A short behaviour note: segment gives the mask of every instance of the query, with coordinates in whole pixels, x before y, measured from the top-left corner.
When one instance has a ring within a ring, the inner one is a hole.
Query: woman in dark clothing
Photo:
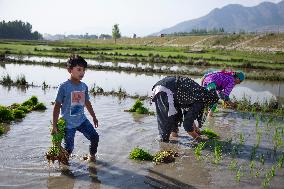
[[[194,126],[194,120],[197,119],[200,128],[202,125],[202,116],[205,108],[219,101],[219,97],[214,90],[210,91],[200,85],[191,79],[186,77],[181,77],[169,76],[159,81],[153,86],[152,90],[153,94],[152,97],[152,101],[155,102],[157,115],[158,127],[161,141],[165,142],[169,142],[170,133],[176,130],[179,122],[183,122],[183,126],[187,133],[191,136],[197,141],[201,141],[201,138],[197,130]]]

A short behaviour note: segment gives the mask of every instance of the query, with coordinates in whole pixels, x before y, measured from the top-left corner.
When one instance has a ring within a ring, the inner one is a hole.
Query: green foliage
[[[17,21],[12,21],[6,22],[4,21],[0,22],[0,38],[3,39],[23,39],[34,40],[38,40],[43,38],[41,34],[36,31],[34,32],[32,32],[32,26],[31,24],[27,22],[27,23],[21,21],[15,20]]]
[[[221,145],[215,142],[214,151],[214,163],[217,164],[219,163],[222,157],[222,149]]]
[[[200,142],[195,149],[195,156],[196,156],[199,161],[202,154],[202,150],[204,149],[206,142]]]
[[[178,155],[177,153],[172,150],[165,150],[163,151],[158,152],[154,155],[153,160],[153,162],[158,163],[170,163],[175,161],[175,157],[179,156]]]
[[[7,74],[6,76],[2,76],[1,81],[0,79],[0,84],[7,86],[9,86],[13,84],[13,80],[11,79],[10,75]]]
[[[57,146],[53,146],[49,148],[48,154],[52,155],[53,156],[58,156],[60,151],[60,148]]]
[[[218,134],[212,130],[211,130],[207,128],[205,128],[205,129],[201,131],[201,135],[205,135],[210,139],[214,139],[219,138],[219,134]]]
[[[4,127],[0,122],[0,135],[4,134],[4,130],[5,131]]]
[[[38,102],[38,98],[35,96],[33,96],[29,99],[32,101],[33,105],[36,105]]]
[[[9,122],[14,120],[14,118],[12,110],[8,109],[7,107],[1,106],[0,107],[0,122]]]
[[[15,109],[14,111],[13,109],[13,114],[15,119],[21,119],[25,117],[26,115],[24,111],[22,110]]]
[[[130,154],[129,158],[135,160],[142,160],[151,161],[153,160],[153,156],[151,154],[140,148],[137,147],[133,149]]]
[[[62,118],[58,120],[57,125],[58,132],[57,134],[53,134],[51,135],[52,143],[55,144],[61,144],[62,141],[65,135],[65,132],[64,132],[66,124],[64,118],[63,120]]]
[[[32,96],[29,100],[26,101],[21,105],[32,108],[36,105],[37,105],[38,101],[38,98],[36,96]]]
[[[120,30],[119,29],[118,24],[115,24],[112,29],[112,36],[115,40],[115,44],[116,43],[116,39],[120,38],[121,36]]]
[[[16,109],[24,111],[24,113],[27,113],[31,111],[30,109],[25,106],[21,105],[17,108]]]
[[[36,96],[32,96],[30,99],[21,104],[15,103],[8,107],[0,106],[0,123],[3,122],[10,122],[14,120],[15,119],[21,119],[25,117],[27,115],[25,114],[29,112],[32,110],[45,110],[46,108],[43,103],[38,103],[38,100]]]
[[[279,102],[275,99],[271,99],[262,103],[258,102],[256,102],[252,103],[250,98],[245,98],[247,97],[243,96],[242,99],[237,101],[236,99],[232,100],[237,103],[237,105],[236,109],[240,111],[251,112],[252,112],[271,113],[276,115],[283,116],[284,114],[284,108],[282,107],[280,102]],[[258,118],[256,118],[256,127],[258,127]]]
[[[42,103],[38,103],[34,106],[33,110],[46,110],[47,109],[45,105]]]
[[[236,159],[233,159],[230,163],[229,168],[232,170],[236,170],[238,163]]]
[[[27,83],[26,79],[24,75],[20,75],[22,76],[18,76],[15,83],[17,85],[24,86],[28,84],[28,81]]]
[[[134,104],[131,109],[127,110],[130,112],[136,112],[140,114],[145,114],[154,115],[154,112],[149,111],[149,109],[143,106],[143,104],[140,99],[137,99],[135,103]]]

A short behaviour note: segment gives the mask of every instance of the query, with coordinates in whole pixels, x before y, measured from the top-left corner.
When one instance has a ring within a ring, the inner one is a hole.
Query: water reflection
[[[142,95],[146,95],[150,96],[152,87],[156,82],[166,76],[162,75],[150,73],[131,73],[123,72],[107,71],[87,70],[85,76],[83,80],[91,89],[94,85],[102,87],[106,91],[117,90],[120,88],[125,89],[128,93],[132,95],[137,94]],[[21,74],[25,76],[27,81],[36,85],[40,85],[44,82],[51,86],[58,86],[62,82],[69,78],[69,74],[66,69],[62,68],[54,67],[48,67],[37,65],[6,64],[4,68],[0,66],[0,77],[9,74],[14,81]],[[280,99],[280,101],[283,101],[284,95],[284,82],[276,82],[256,81],[246,80],[240,85],[236,86],[233,90],[231,95],[234,95],[238,99],[242,98],[244,95],[248,97],[253,101],[259,100],[263,101],[267,99],[274,98]],[[194,80],[200,83],[200,77],[193,77]]]
[[[69,189],[78,188],[74,186],[77,180],[78,181],[80,182],[80,188],[86,188],[95,189],[93,188],[99,189],[101,181],[99,179],[97,173],[96,165],[93,163],[89,163],[89,165],[85,165],[87,170],[85,170],[81,168],[78,170],[73,170],[69,167],[62,167],[61,170],[61,174],[58,176],[51,176],[50,174],[47,180],[47,185],[48,189],[61,189],[63,185],[65,189],[66,188]],[[72,166],[77,166],[73,164]],[[87,181],[85,182],[81,182],[82,181]],[[81,165],[76,165],[79,166]],[[87,186],[84,185],[86,184]]]

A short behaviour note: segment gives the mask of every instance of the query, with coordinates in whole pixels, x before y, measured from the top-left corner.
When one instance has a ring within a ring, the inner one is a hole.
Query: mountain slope
[[[268,2],[265,2],[253,7],[245,7],[241,5],[235,4],[228,5],[220,9],[217,8],[211,11],[208,15],[195,19],[187,21],[182,22],[172,27],[163,30],[153,35],[168,34],[176,32],[190,32],[194,29],[203,29],[224,28],[228,32],[232,32],[241,30],[250,31],[260,31],[271,30],[276,31],[284,29],[284,0],[277,4]]]

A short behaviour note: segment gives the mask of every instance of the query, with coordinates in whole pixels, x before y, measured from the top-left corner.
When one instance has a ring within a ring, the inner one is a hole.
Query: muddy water
[[[235,158],[245,169],[240,182],[235,181],[236,171],[232,171],[228,168],[231,160],[230,156],[224,152],[223,158],[219,164],[212,164],[212,154],[209,149],[203,151],[205,159],[200,161],[195,158],[193,148],[187,143],[192,140],[181,128],[180,137],[173,140],[171,144],[160,143],[156,140],[157,132],[156,116],[149,116],[137,115],[123,112],[124,109],[128,109],[135,101],[130,99],[120,100],[114,97],[91,96],[91,101],[98,117],[99,126],[97,130],[100,135],[100,141],[98,151],[97,163],[93,164],[82,160],[83,156],[88,153],[88,142],[81,133],[76,133],[74,154],[71,159],[69,167],[59,167],[58,164],[48,166],[48,162],[44,159],[44,155],[50,145],[49,126],[52,114],[52,106],[50,102],[54,100],[56,93],[55,88],[44,91],[39,88],[31,88],[24,90],[13,88],[7,88],[0,86],[0,104],[7,105],[16,102],[21,103],[32,95],[37,95],[40,101],[45,103],[48,109],[43,112],[32,112],[22,121],[12,123],[8,132],[0,137],[0,188],[47,188],[51,189],[58,188],[259,188],[266,172],[272,165],[274,158],[267,155],[272,152],[271,134],[263,134],[263,138],[257,151],[257,155],[265,154],[266,163],[263,167],[256,159],[256,164],[262,171],[259,178],[250,177],[248,171],[250,161],[249,157],[252,147],[256,142],[255,128],[256,120],[245,115],[222,111],[207,121],[206,125],[221,134],[221,141],[225,141],[232,137],[232,144],[237,144],[239,140],[239,134],[243,133],[245,141],[241,148],[239,155]],[[180,154],[175,163],[156,165],[150,162],[137,162],[128,159],[129,152],[137,145],[153,153],[159,150],[172,148]],[[282,188],[284,182],[283,178],[284,174],[283,168],[276,170],[276,175],[271,182],[272,188]],[[264,130],[265,123],[260,122],[259,127]],[[274,127],[269,127],[272,134]],[[153,110],[154,107],[145,104]],[[278,150],[283,152],[283,147]]]
[[[94,86],[99,86],[108,91],[113,90],[118,90],[119,87],[126,90],[129,94],[150,95],[151,93],[151,88],[158,80],[162,79],[166,75],[152,74],[142,74],[121,72],[107,71],[103,71],[87,70],[83,81],[87,83],[90,88]],[[57,86],[64,80],[69,77],[67,70],[63,68],[53,67],[47,67],[36,65],[5,64],[4,66],[0,67],[0,77],[9,74],[14,81],[19,75],[24,75],[27,81],[36,85],[41,85],[45,81],[49,85],[53,86]],[[278,98],[280,102],[284,101],[284,82],[269,82],[259,81],[245,80],[242,84],[235,87],[230,95],[234,95],[238,99],[242,98],[244,95],[248,97],[253,101],[259,100],[262,101],[266,99],[274,98]],[[200,77],[193,77],[196,81],[200,83]]]

